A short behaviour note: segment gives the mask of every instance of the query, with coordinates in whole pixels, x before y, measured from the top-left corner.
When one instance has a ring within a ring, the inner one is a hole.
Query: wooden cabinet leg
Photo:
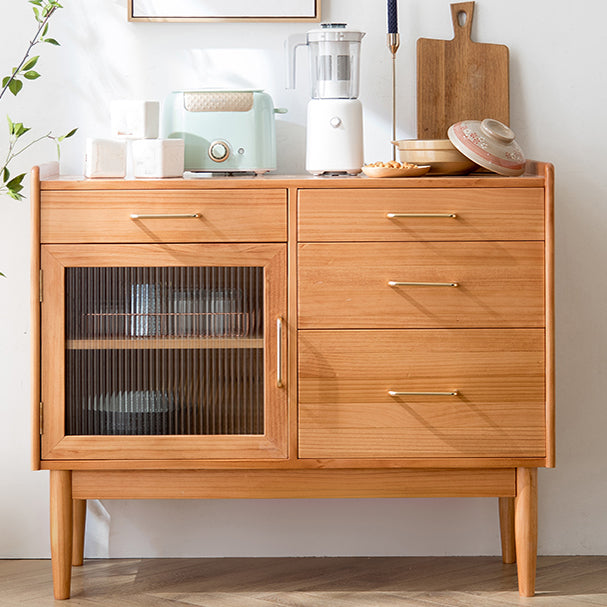
[[[516,559],[514,527],[514,498],[508,497],[499,497],[499,512],[500,530],[502,554],[503,562],[507,564],[515,563]]]
[[[86,500],[73,499],[73,526],[72,559],[72,566],[82,566],[84,558],[84,544],[85,536],[86,514]]]
[[[73,519],[72,480],[71,471],[57,470],[50,470],[50,530],[53,583],[55,599],[66,599],[70,597],[72,551]]]
[[[537,468],[517,468],[517,494],[515,500],[515,539],[519,592],[521,596],[528,597],[535,595],[535,585],[537,554]]]

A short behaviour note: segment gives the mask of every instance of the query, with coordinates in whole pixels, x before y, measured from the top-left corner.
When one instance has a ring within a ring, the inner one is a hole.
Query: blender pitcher
[[[295,73],[296,47],[304,45],[310,48],[310,63],[311,99],[308,105],[307,121],[306,170],[317,175],[327,172],[357,174],[361,171],[363,163],[363,144],[362,105],[358,99],[359,83],[360,45],[365,33],[347,29],[345,24],[321,24],[321,29],[290,36],[287,42],[288,58],[288,88],[295,88]]]

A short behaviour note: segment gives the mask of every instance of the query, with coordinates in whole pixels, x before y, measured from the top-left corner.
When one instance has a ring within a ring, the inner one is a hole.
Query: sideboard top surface
[[[62,176],[41,181],[41,190],[151,190],[212,189],[249,188],[254,189],[289,188],[466,188],[541,187],[545,186],[545,171],[548,164],[529,162],[526,173],[519,177],[504,177],[499,175],[486,173],[475,173],[465,176],[446,176],[411,178],[377,179],[360,176],[320,176],[305,175],[219,176],[197,178],[145,179],[86,179],[80,176]]]

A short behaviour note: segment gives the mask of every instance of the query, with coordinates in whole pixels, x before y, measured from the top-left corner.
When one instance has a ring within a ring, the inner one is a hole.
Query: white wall
[[[473,37],[480,42],[502,42],[511,48],[511,122],[528,156],[556,164],[557,440],[558,468],[540,471],[540,552],[546,554],[607,554],[607,448],[604,436],[607,425],[607,369],[606,261],[607,187],[605,183],[606,34],[607,2],[585,0],[573,10],[566,0],[477,0]],[[126,0],[64,0],[65,8],[58,13],[50,30],[63,46],[44,48],[38,68],[44,77],[27,85],[17,100],[0,100],[0,114],[7,113],[43,134],[47,128],[60,134],[78,125],[80,133],[63,147],[62,172],[80,175],[85,137],[107,135],[109,100],[116,98],[161,98],[172,89],[229,84],[267,89],[290,113],[278,119],[280,173],[303,171],[305,107],[307,92],[303,52],[298,90],[284,91],[282,44],[288,34],[309,28],[298,24],[129,24],[126,20]],[[429,500],[164,501],[91,503],[86,553],[90,556],[444,555],[498,553],[496,500]],[[29,472],[29,202],[17,203],[5,197],[0,200],[0,268],[8,277],[0,282],[0,557],[39,557],[48,555],[48,522],[47,472]],[[363,42],[362,99],[365,110],[366,160],[387,159],[390,154],[390,56],[385,46],[385,3],[381,0],[324,0],[323,20],[345,21],[369,33]],[[419,36],[451,38],[449,0],[400,0],[401,48],[398,55],[399,137],[415,137],[415,41]],[[15,63],[34,28],[27,0],[0,0],[0,68],[3,76]],[[21,170],[53,157],[53,145],[43,145],[21,158]],[[0,155],[6,138],[0,119]]]

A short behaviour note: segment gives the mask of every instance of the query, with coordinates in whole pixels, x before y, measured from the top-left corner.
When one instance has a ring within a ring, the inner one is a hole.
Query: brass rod
[[[182,214],[131,214],[129,218],[133,220],[150,219],[170,219],[193,218],[198,218],[202,217],[202,213],[186,213]]]
[[[388,285],[393,287],[398,286],[422,286],[445,287],[458,287],[460,283],[454,282],[443,283],[433,282],[408,282],[394,281],[390,280],[392,281],[388,281]]]
[[[457,215],[454,213],[396,213],[390,212],[386,214],[386,217],[391,219],[394,218],[457,218]]]

